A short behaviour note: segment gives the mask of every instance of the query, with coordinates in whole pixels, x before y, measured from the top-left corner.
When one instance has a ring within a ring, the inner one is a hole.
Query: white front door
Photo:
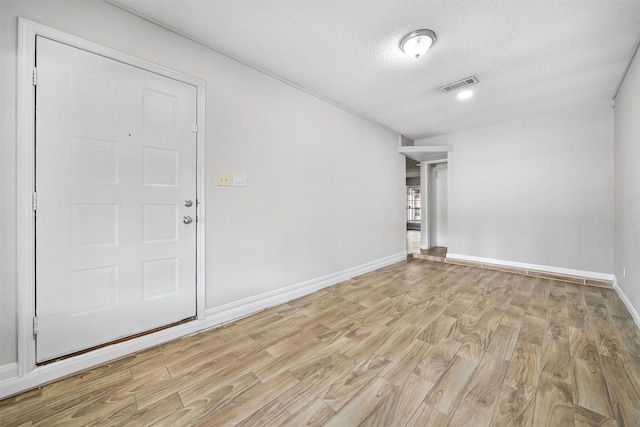
[[[184,320],[196,316],[196,133],[196,87],[95,54],[38,36],[36,42],[37,85],[36,90],[36,308],[37,321],[36,360],[40,363]]]

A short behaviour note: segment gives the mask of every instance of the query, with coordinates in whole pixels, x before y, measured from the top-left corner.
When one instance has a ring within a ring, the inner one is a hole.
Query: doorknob
[[[183,217],[183,222],[184,224],[188,224],[192,223],[193,220],[192,217],[188,216],[184,216],[186,217]]]

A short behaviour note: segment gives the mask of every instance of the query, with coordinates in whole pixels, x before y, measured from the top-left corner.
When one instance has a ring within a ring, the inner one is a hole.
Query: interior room
[[[640,54],[640,0],[469,1],[127,0],[0,0],[0,425],[164,425],[607,426],[640,425]]]

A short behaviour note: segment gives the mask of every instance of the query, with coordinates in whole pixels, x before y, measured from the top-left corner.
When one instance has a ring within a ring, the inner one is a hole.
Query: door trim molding
[[[205,123],[206,88],[204,81],[171,69],[23,18],[18,17],[18,77],[17,100],[17,230],[18,237],[17,248],[18,265],[17,280],[17,372],[18,379],[36,370],[35,341],[33,335],[33,321],[35,314],[35,227],[32,202],[32,197],[35,186],[35,120],[33,74],[35,63],[36,36],[40,36],[145,70],[178,81],[194,86],[196,90],[196,124],[198,128],[196,135],[196,197],[198,201],[196,213],[197,217],[196,246],[196,315],[198,320],[204,320],[206,303],[205,286]],[[186,329],[182,324],[164,333],[167,337],[178,336]],[[152,338],[132,338],[131,348],[137,347]],[[62,361],[50,365],[59,365],[62,372],[66,372],[66,363]]]
[[[420,248],[425,250],[430,248],[436,246],[436,228],[433,219],[436,214],[434,209],[435,201],[435,181],[431,175],[434,165],[442,163],[448,163],[448,158],[438,160],[433,160],[420,162],[420,175],[421,197],[421,210],[422,214],[421,221],[421,237]]]

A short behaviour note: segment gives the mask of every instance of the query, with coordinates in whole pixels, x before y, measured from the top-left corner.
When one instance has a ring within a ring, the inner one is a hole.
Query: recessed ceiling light
[[[473,95],[473,91],[469,90],[466,90],[462,91],[457,94],[457,98],[460,100],[465,100],[471,98]]]
[[[409,56],[416,59],[423,55],[436,41],[436,36],[433,31],[426,29],[419,29],[408,34],[400,41],[400,49]]]

